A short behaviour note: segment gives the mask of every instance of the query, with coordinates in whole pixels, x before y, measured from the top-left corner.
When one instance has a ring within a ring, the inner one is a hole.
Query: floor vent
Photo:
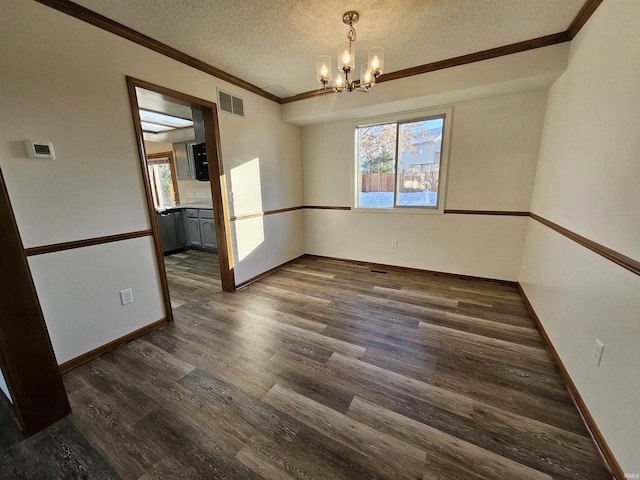
[[[244,103],[242,98],[240,98],[218,89],[218,101],[219,110],[233,114],[244,118]]]
[[[378,270],[374,270],[372,268],[371,272],[373,273],[386,274],[389,272]]]

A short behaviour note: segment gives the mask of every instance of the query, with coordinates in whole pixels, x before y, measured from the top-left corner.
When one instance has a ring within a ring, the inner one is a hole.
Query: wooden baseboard
[[[596,424],[578,390],[571,378],[560,357],[552,343],[531,303],[525,293],[520,283],[518,283],[517,287],[521,297],[541,336],[551,356],[553,361],[565,384],[573,401],[581,416],[586,427],[593,439],[608,469],[616,480],[624,480],[625,476],[602,434]]]
[[[370,262],[317,255],[309,254],[305,254],[304,256],[312,258],[319,258],[342,262],[360,266],[364,266],[369,268],[378,270],[397,271],[411,273],[425,274],[429,275],[454,278],[464,280],[482,281],[485,282],[501,284],[502,285],[517,286],[517,282],[513,281],[490,278],[467,275],[452,273],[435,271],[423,269],[383,264]]]
[[[124,344],[129,342],[168,324],[168,320],[165,318],[159,320],[99,347],[59,365],[59,369],[61,373],[66,372],[100,356]]]
[[[505,280],[442,272],[390,265],[362,261],[308,254],[304,254],[277,266],[262,273],[246,281],[236,285],[236,289],[240,289],[265,277],[287,265],[303,257],[318,258],[342,262],[380,270],[397,271],[432,275],[437,276],[455,278],[465,280],[483,281],[486,282],[512,286],[518,286],[517,282]]]
[[[257,275],[248,280],[236,285],[236,290],[247,286],[265,277],[287,265],[295,261],[304,256],[305,255],[300,256],[295,258],[281,264]]]

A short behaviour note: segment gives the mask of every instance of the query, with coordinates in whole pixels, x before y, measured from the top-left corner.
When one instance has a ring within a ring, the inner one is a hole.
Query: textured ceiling
[[[283,88],[295,94],[316,89],[315,60],[318,55],[330,54],[335,68],[337,58],[337,44],[344,41],[348,27],[342,23],[342,14],[348,10],[359,10],[361,20],[355,25],[358,37],[356,44],[357,73],[370,47],[382,45],[385,49],[385,73],[391,72],[560,32],[566,30],[587,0],[351,0],[347,2],[332,0],[243,0],[229,1],[207,0],[73,0],[83,6],[264,89],[275,86],[274,94],[285,96]]]

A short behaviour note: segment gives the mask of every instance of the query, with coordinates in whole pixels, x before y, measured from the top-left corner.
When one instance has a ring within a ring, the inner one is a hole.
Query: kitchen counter
[[[213,210],[212,204],[202,203],[185,203],[183,204],[178,204],[174,206],[166,207],[162,207],[156,208],[157,213],[169,210],[173,210],[194,209]]]
[[[206,209],[211,210],[213,209],[212,204],[202,203],[186,203],[184,204],[180,204],[179,208],[184,209],[192,208],[201,209]]]

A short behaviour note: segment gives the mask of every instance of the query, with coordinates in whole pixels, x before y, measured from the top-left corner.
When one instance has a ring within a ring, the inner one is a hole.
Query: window
[[[175,205],[179,200],[177,184],[173,161],[173,156],[172,152],[164,152],[156,154],[149,154],[147,157],[147,166],[152,193],[155,207],[163,207]]]
[[[415,114],[405,119],[395,119],[391,122],[356,125],[356,157],[357,167],[355,208],[381,209],[409,208],[436,211],[443,211],[443,193],[446,168],[446,150],[451,108],[436,112],[428,112],[416,119]]]

